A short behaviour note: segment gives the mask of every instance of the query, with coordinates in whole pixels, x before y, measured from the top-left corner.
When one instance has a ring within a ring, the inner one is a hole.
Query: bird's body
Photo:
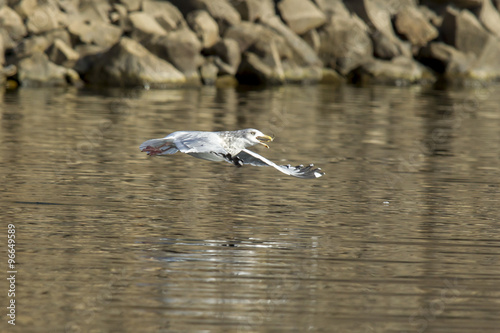
[[[289,165],[278,165],[271,161],[245,148],[247,148],[256,144],[261,144],[269,148],[265,142],[273,141],[272,137],[268,136],[257,130],[253,129],[245,129],[236,131],[205,132],[201,131],[178,131],[170,134],[163,138],[149,140],[140,145],[141,151],[146,152],[150,155],[164,155],[173,154],[179,151],[190,155],[199,158],[212,161],[225,161],[240,166],[247,164],[258,166],[271,166],[286,174],[301,178],[318,178],[325,174],[319,168],[314,170],[312,164],[306,167],[302,166],[293,167]]]

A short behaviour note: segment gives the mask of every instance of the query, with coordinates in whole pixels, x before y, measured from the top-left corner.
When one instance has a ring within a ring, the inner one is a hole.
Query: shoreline
[[[0,85],[9,88],[51,86],[91,86],[165,88],[175,86],[214,85],[219,86],[305,84],[328,83],[334,84],[349,83],[397,85],[438,84],[445,86],[482,85],[500,82],[500,0],[415,1],[355,0],[351,1],[331,0],[193,0],[152,1],[148,0],[92,1],[67,1],[49,0],[43,3],[25,0],[0,2]]]

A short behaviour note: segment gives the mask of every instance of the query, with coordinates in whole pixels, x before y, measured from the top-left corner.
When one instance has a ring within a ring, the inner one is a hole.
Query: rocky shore
[[[377,83],[401,85],[440,82],[458,85],[500,81],[500,0],[235,0],[174,0],[168,1],[132,0],[0,0],[0,85],[11,87],[82,85],[86,84],[125,87],[162,87],[203,84],[209,85],[264,84],[276,85],[288,83],[346,82]]]

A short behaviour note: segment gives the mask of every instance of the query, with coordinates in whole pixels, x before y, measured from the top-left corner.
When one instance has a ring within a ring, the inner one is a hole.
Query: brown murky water
[[[212,88],[160,91],[24,90],[0,95],[0,205],[1,233],[6,235],[9,222],[16,227],[16,328],[20,332],[469,332],[500,332],[500,88],[436,91],[423,88],[283,87],[263,90],[219,90]],[[181,154],[165,157],[149,158],[137,150],[140,142],[178,130],[231,130],[252,126],[277,137],[269,150],[257,146],[254,150],[275,161],[296,164],[315,163],[327,173],[325,177],[313,181],[288,177],[270,168],[242,167],[200,160]],[[0,252],[3,261],[2,294],[7,294],[7,241],[3,236]],[[7,322],[6,299],[0,325],[2,332],[15,331]]]

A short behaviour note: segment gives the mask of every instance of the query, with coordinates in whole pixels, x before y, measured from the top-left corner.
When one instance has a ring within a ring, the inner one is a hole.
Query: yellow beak
[[[265,135],[264,136],[260,136],[256,137],[260,142],[260,144],[264,145],[267,149],[268,148],[270,147],[264,142],[269,142],[273,141],[273,138],[269,136]]]

